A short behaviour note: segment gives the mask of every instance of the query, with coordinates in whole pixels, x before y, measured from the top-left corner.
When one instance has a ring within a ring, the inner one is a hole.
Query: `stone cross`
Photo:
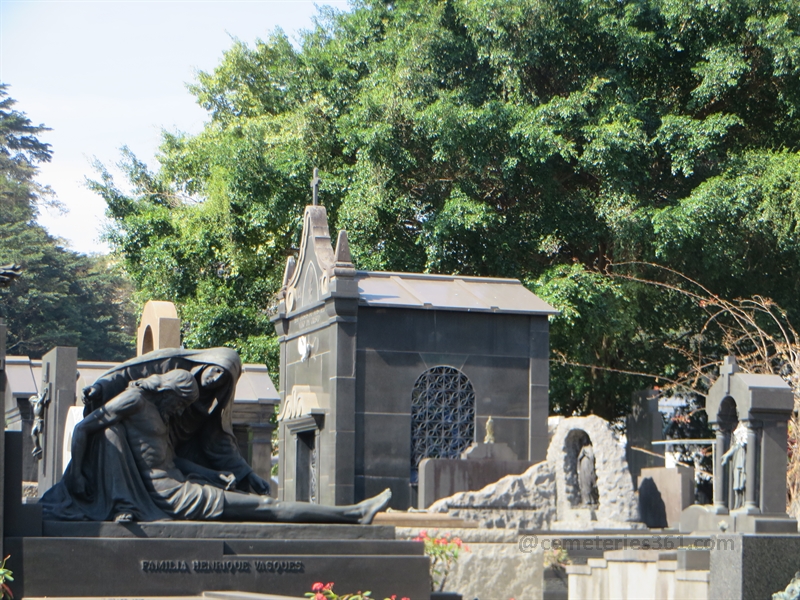
[[[42,405],[39,437],[41,453],[38,463],[38,489],[40,497],[61,478],[63,471],[63,442],[65,434],[65,426],[69,408],[75,404],[76,394],[77,359],[77,347],[56,347],[42,357],[42,378],[39,397],[50,400]]]
[[[318,175],[318,169],[315,167],[313,170],[313,176],[310,185],[312,189],[312,204],[316,206],[318,203],[318,197],[319,185],[321,181]]]
[[[719,373],[720,377],[725,377],[725,388],[726,394],[730,392],[730,379],[733,374],[739,371],[739,367],[734,355],[728,355],[724,357]]]

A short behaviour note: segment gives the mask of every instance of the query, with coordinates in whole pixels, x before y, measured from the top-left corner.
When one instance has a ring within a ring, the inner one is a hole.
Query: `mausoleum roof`
[[[524,287],[519,280],[511,279],[424,274],[364,271],[356,271],[359,294],[359,304],[372,307],[385,307],[451,310],[455,311],[555,315],[558,311]]]

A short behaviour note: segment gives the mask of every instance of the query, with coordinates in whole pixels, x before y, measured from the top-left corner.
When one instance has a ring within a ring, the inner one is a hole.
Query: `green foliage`
[[[252,349],[252,359],[270,356],[266,312],[280,284],[285,257],[297,245],[311,170],[318,165],[323,180],[319,194],[333,224],[348,230],[354,260],[360,268],[518,277],[565,312],[553,322],[553,347],[562,365],[553,369],[552,401],[559,412],[592,412],[612,418],[625,411],[630,391],[650,383],[629,373],[647,371],[668,377],[688,364],[670,357],[663,346],[697,328],[696,311],[684,301],[629,280],[602,281],[609,262],[654,261],[676,268],[729,297],[763,294],[791,307],[798,293],[797,188],[800,135],[800,8],[799,0],[691,2],[687,0],[518,0],[355,0],[347,13],[324,9],[295,49],[280,30],[251,46],[237,42],[213,72],[201,74],[191,89],[212,118],[197,136],[165,134],[158,171],[150,173],[129,154],[124,158],[133,191],[123,195],[103,171],[95,188],[107,199],[114,226],[110,239],[133,276],[140,296],[176,300],[187,324],[187,343],[221,343]]]
[[[319,582],[312,584],[312,591],[304,594],[307,598],[315,600],[372,600],[372,591],[360,592],[352,594],[346,594],[340,595],[333,591],[334,583],[330,582],[326,584]],[[387,598],[384,600],[397,600],[397,596],[392,594],[391,598]],[[400,600],[410,600],[404,597]]]
[[[435,530],[432,536],[428,534],[427,530],[421,530],[418,535],[413,541],[423,542],[425,554],[429,557],[431,562],[430,566],[432,591],[442,591],[445,586],[450,570],[457,561],[461,552],[470,552],[469,547],[459,538],[447,533],[439,535]]]
[[[79,358],[93,360],[125,360],[133,351],[132,334],[133,324],[128,300],[129,286],[116,264],[105,257],[90,257],[67,250],[34,221],[40,205],[55,204],[50,190],[35,183],[36,163],[50,161],[50,147],[36,138],[46,128],[33,125],[24,114],[13,109],[14,101],[7,96],[6,86],[0,86],[0,264],[16,263],[22,266],[24,272],[13,285],[0,289],[0,316],[9,324],[7,352],[38,358],[56,345],[78,346]]]
[[[0,599],[8,598],[13,599],[13,594],[7,582],[15,580],[12,576],[13,572],[9,569],[6,568],[6,563],[11,556],[6,556],[0,564]]]

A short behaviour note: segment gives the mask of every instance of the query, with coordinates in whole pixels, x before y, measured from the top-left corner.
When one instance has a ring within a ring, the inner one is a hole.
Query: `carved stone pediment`
[[[305,210],[301,243],[298,258],[290,257],[287,262],[282,288],[279,297],[281,301],[278,312],[283,315],[297,312],[316,305],[337,291],[344,292],[342,286],[338,284],[343,280],[354,281],[355,271],[351,258],[346,232],[340,230],[335,251],[331,242],[326,209],[318,205],[308,205]],[[348,289],[353,288],[357,291],[352,285],[343,286]]]

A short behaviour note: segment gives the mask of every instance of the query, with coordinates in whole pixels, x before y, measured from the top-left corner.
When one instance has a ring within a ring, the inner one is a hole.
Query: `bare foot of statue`
[[[380,494],[372,498],[367,499],[356,505],[362,511],[362,515],[359,519],[359,524],[370,524],[377,513],[385,509],[388,505],[392,496],[391,490],[387,488]]]
[[[135,519],[131,513],[122,512],[115,515],[114,520],[115,523],[132,523]]]

